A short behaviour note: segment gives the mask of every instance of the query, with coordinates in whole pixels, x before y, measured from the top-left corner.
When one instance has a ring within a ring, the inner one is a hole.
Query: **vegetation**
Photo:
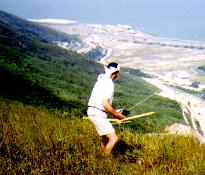
[[[1,72],[0,80],[2,83],[0,94],[2,99],[10,99],[19,101],[28,104],[37,105],[35,106],[43,105],[49,108],[57,108],[68,112],[75,111],[77,115],[85,116],[86,114],[87,102],[93,86],[96,80],[98,74],[103,73],[103,66],[73,51],[62,49],[46,40],[42,40],[40,36],[36,35],[31,35],[32,31],[23,30],[22,33],[20,26],[16,27],[15,28],[12,22],[13,16],[11,17],[7,16],[8,20],[7,25],[0,23],[0,74]],[[169,124],[180,120],[181,116],[181,112],[179,107],[175,102],[155,96],[149,99],[149,100],[132,110],[130,114],[138,114],[151,111],[155,111],[157,116],[145,119],[141,119],[131,126],[134,130],[145,130],[149,132],[162,129]],[[122,107],[128,108],[141,101],[155,91],[155,89],[147,83],[136,77],[136,73],[137,71],[129,70],[129,74],[123,72],[116,84],[116,94],[114,103],[117,108]],[[25,21],[17,22],[21,19],[16,20],[14,24],[20,24],[29,28],[27,23],[24,25]],[[39,34],[43,30],[39,25]],[[123,71],[127,72],[128,68]]]
[[[103,156],[98,145],[98,137],[94,129],[89,121],[85,121],[81,118],[86,115],[87,106],[87,102],[98,74],[103,73],[103,66],[82,55],[78,54],[77,52],[60,48],[48,39],[42,37],[42,31],[46,30],[49,34],[49,29],[38,26],[38,30],[32,30],[33,26],[25,21],[7,14],[0,12],[0,80],[1,84],[0,89],[0,174],[128,174],[137,174],[142,173],[147,174],[173,173],[178,172],[182,174],[196,173],[200,174],[203,170],[203,158],[204,148],[197,141],[192,138],[161,136],[148,136],[147,133],[163,131],[166,126],[175,122],[183,122],[179,106],[176,102],[154,95],[145,102],[141,103],[145,98],[153,94],[157,90],[135,75],[140,72],[126,69],[122,71],[119,78],[116,82],[116,88],[114,102],[117,108],[125,107],[127,110],[136,105],[136,107],[131,110],[131,114],[139,114],[154,111],[155,115],[148,117],[139,119],[130,124],[117,126],[116,129],[121,136],[122,141],[115,150],[114,157],[110,158]],[[174,150],[176,147],[181,149]]]
[[[71,114],[68,115],[57,110],[49,110],[44,107],[37,107],[9,101],[0,103],[1,112],[0,110],[0,138],[1,142],[0,149],[0,174],[90,174],[131,174],[135,175],[142,174],[193,174],[197,175],[205,173],[205,149],[204,145],[200,145],[197,140],[190,137],[175,136],[167,135],[150,135],[135,133],[129,130],[120,131],[120,127],[115,127],[121,139],[111,157],[107,157],[103,155],[99,146],[99,139],[94,128],[90,122]]]
[[[98,46],[92,49],[92,50],[85,54],[83,55],[86,57],[90,59],[98,61],[103,57],[106,55],[106,51],[100,46]]]
[[[198,68],[198,69],[203,71],[204,73],[205,71],[205,66],[201,66],[199,67]]]
[[[182,90],[182,91],[187,93],[190,94],[195,95],[193,96],[198,96],[200,98],[204,99],[205,93],[204,95],[204,90],[200,91],[193,90],[185,88],[178,86],[173,86],[172,84],[172,87],[178,89],[178,90]],[[198,82],[194,82],[191,86],[193,87],[199,85]]]
[[[148,75],[144,73],[139,70],[130,68],[122,68],[123,71],[127,73],[138,77],[142,77],[149,78],[149,75]]]

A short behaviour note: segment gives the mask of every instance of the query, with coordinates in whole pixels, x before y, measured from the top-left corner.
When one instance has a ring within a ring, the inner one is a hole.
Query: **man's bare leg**
[[[106,143],[105,141],[107,140],[104,138],[104,143],[102,142],[102,143],[104,146],[104,150],[105,154],[110,155],[112,150],[117,142],[118,141],[118,137],[115,132],[108,134],[106,136],[108,140],[108,142]],[[107,144],[103,144],[105,143]]]
[[[105,149],[105,148],[108,142],[109,142],[109,138],[105,135],[103,135],[101,139],[101,147],[104,151]]]

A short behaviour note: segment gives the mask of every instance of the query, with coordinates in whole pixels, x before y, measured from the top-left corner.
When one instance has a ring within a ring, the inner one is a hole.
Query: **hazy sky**
[[[44,18],[56,18],[74,20],[85,23],[119,24],[125,24],[134,26],[135,28],[143,30],[147,32],[159,35],[171,37],[195,37],[196,39],[203,34],[205,39],[205,33],[204,35],[205,27],[205,0],[0,0],[0,9],[24,18],[31,18],[35,19]]]

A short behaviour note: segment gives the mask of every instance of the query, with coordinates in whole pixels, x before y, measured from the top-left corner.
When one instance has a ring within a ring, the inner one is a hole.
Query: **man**
[[[114,147],[118,140],[118,138],[112,125],[107,118],[107,113],[111,114],[116,118],[120,120],[126,118],[112,106],[112,103],[114,91],[114,85],[113,81],[117,78],[120,70],[120,65],[114,62],[111,63],[107,65],[109,66],[105,66],[105,74],[100,74],[96,83],[92,91],[88,104],[88,109],[87,113],[89,118],[93,123],[94,124],[99,135],[102,136],[101,145],[102,146],[105,153],[105,154],[109,155]]]

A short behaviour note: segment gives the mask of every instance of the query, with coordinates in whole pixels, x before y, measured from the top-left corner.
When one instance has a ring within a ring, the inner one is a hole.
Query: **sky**
[[[205,0],[0,0],[0,9],[16,15],[23,18],[30,19],[36,19],[49,18],[73,20],[83,23],[112,24],[119,24],[130,25],[137,29],[153,34],[166,37],[188,39],[205,40]]]

